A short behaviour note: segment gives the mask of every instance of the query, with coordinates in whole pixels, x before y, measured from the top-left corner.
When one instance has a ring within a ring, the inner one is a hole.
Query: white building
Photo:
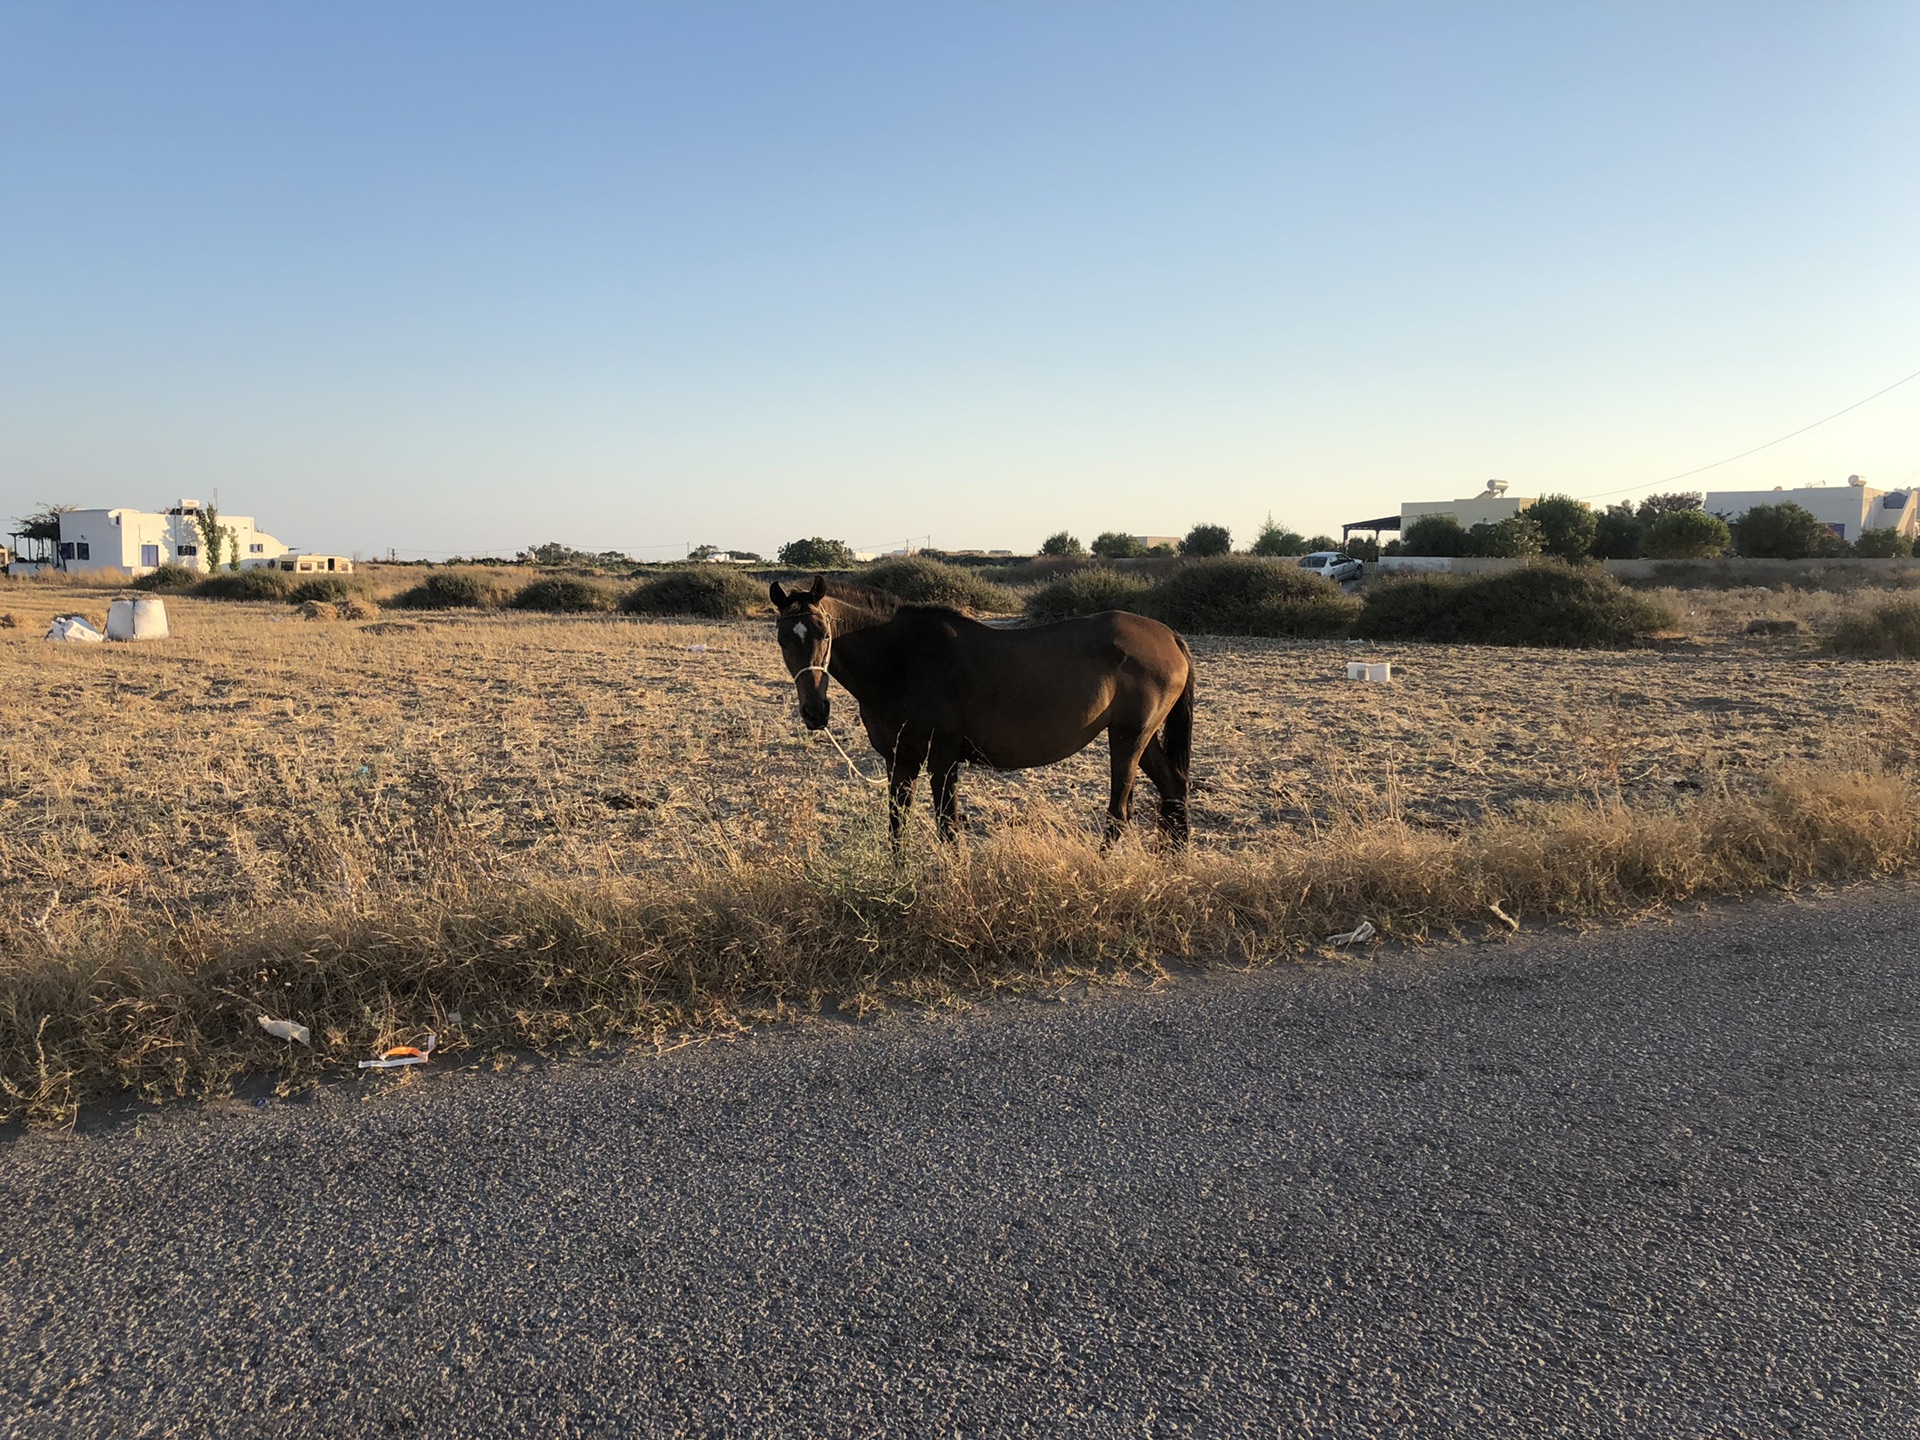
[[[354,560],[344,556],[288,551],[283,551],[278,555],[242,557],[242,569],[275,569],[290,574],[353,573],[355,566]]]
[[[1466,499],[1404,503],[1401,508],[1399,529],[1403,535],[1415,520],[1430,515],[1451,515],[1465,530],[1479,524],[1494,525],[1519,513],[1534,503],[1534,497],[1507,496],[1507,481],[1490,480],[1485,491]],[[1360,523],[1345,528],[1369,528],[1369,523]]]
[[[176,506],[158,514],[128,509],[73,510],[61,514],[58,554],[61,567],[71,573],[134,576],[145,574],[164,564],[204,571],[210,568],[197,518],[205,511],[199,500],[181,499]],[[257,528],[252,517],[218,515],[216,520],[224,533],[220,555],[220,563],[262,561],[285,554],[289,547]]]
[[[1778,487],[1771,490],[1708,492],[1703,501],[1704,510],[1732,522],[1755,506],[1791,503],[1807,510],[1843,540],[1854,543],[1864,530],[1893,528],[1910,537],[1920,532],[1920,491],[1883,491],[1867,486],[1861,476],[1854,475],[1842,486],[1815,485],[1790,489]]]

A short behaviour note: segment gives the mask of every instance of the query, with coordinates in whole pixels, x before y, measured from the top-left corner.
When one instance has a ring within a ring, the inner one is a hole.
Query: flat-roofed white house
[[[1740,519],[1753,506],[1790,503],[1806,509],[1844,541],[1855,542],[1865,530],[1890,528],[1910,537],[1920,533],[1920,491],[1883,491],[1866,485],[1862,477],[1854,475],[1843,485],[1822,485],[1754,491],[1706,492],[1702,508],[1729,521]]]
[[[1478,495],[1456,500],[1403,503],[1400,509],[1400,529],[1402,534],[1417,519],[1431,515],[1451,515],[1465,530],[1479,524],[1494,525],[1519,513],[1533,504],[1536,497],[1509,496],[1507,481],[1489,480],[1485,490]],[[1364,522],[1347,528],[1369,528]]]
[[[59,566],[72,574],[143,576],[164,564],[202,571],[210,569],[198,520],[205,508],[200,500],[181,499],[177,505],[157,514],[124,508],[75,510],[60,513]],[[257,527],[252,517],[221,514],[216,519],[228,538],[221,549],[221,563],[259,561],[284,555],[289,547]]]

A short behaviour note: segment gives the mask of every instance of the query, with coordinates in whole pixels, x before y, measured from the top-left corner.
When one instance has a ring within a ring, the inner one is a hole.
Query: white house
[[[181,499],[176,506],[158,514],[128,509],[74,510],[60,514],[59,560],[62,568],[76,574],[139,576],[167,563],[201,571],[210,569],[197,519],[205,510],[200,500]],[[226,534],[220,554],[220,563],[260,561],[285,554],[288,546],[257,528],[252,517],[219,514],[216,521]]]
[[[1450,514],[1465,530],[1479,524],[1494,525],[1519,513],[1534,503],[1534,497],[1507,496],[1507,481],[1490,480],[1485,491],[1475,496],[1457,500],[1402,503],[1399,527],[1402,533],[1417,519],[1430,515]],[[1364,522],[1346,528],[1370,528]]]
[[[1854,475],[1843,486],[1814,485],[1789,489],[1778,487],[1771,490],[1708,492],[1703,501],[1704,510],[1729,521],[1738,519],[1754,506],[1790,503],[1806,509],[1844,541],[1855,542],[1864,530],[1893,528],[1910,537],[1920,532],[1920,491],[1883,491],[1867,486],[1861,476]]]
[[[338,573],[353,573],[355,566],[349,557],[284,550],[277,555],[242,557],[242,569],[265,568],[295,574]]]

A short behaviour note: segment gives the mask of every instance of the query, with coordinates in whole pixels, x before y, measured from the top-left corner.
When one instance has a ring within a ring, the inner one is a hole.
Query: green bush
[[[861,582],[913,604],[943,605],[993,613],[1015,613],[1021,609],[1020,598],[1009,590],[985,580],[969,570],[914,554],[880,562],[858,576]]]
[[[1670,611],[1626,588],[1597,568],[1542,562],[1499,573],[1480,575],[1420,575],[1386,582],[1370,589],[1354,632],[1359,639],[1570,648],[1619,648],[1677,623]]]
[[[1269,557],[1295,556],[1309,553],[1311,548],[1302,535],[1276,522],[1269,513],[1249,551],[1255,555]]]
[[[1899,599],[1863,614],[1844,616],[1829,634],[1828,645],[1836,654],[1892,658],[1920,658],[1920,599]]]
[[[131,581],[131,588],[144,591],[173,591],[184,590],[194,585],[201,578],[198,572],[182,565],[164,564],[147,574]]]
[[[1856,556],[1863,558],[1904,558],[1913,556],[1915,547],[1913,539],[1890,527],[1864,529],[1852,548]]]
[[[778,550],[778,559],[781,565],[804,570],[843,570],[854,563],[853,551],[844,543],[838,540],[818,536],[790,541]]]
[[[191,593],[200,598],[247,601],[284,600],[292,588],[292,582],[278,570],[255,568],[232,572],[223,572],[206,576],[195,584]]]
[[[1150,613],[1176,629],[1196,633],[1308,638],[1340,634],[1353,622],[1361,603],[1331,582],[1288,561],[1256,556],[1224,556],[1182,564],[1153,587],[1147,598]]]
[[[397,595],[389,602],[391,606],[404,609],[443,609],[488,608],[498,606],[503,598],[503,586],[493,577],[462,570],[437,570],[429,573],[421,583]]]
[[[611,611],[615,604],[614,596],[604,587],[579,576],[546,576],[530,583],[515,593],[509,603],[511,608],[554,613],[582,613]]]
[[[1632,505],[1617,503],[1609,506],[1596,517],[1596,534],[1591,553],[1597,558],[1623,560],[1640,558],[1647,526],[1639,517]]]
[[[1660,514],[1645,531],[1642,548],[1646,556],[1656,559],[1700,559],[1717,557],[1725,553],[1731,545],[1731,532],[1724,521],[1701,510],[1677,509]]]
[[[1452,514],[1434,514],[1418,517],[1403,529],[1400,553],[1410,556],[1437,557],[1454,557],[1464,555],[1468,548],[1469,535]]]
[[[1541,539],[1541,552],[1568,561],[1579,561],[1591,553],[1597,534],[1597,519],[1590,507],[1568,495],[1558,494],[1541,497],[1524,512],[1538,529]]]
[[[1194,526],[1180,543],[1180,554],[1190,558],[1205,558],[1227,555],[1231,548],[1231,533],[1227,527],[1214,524],[1201,523]]]
[[[1043,542],[1039,554],[1054,557],[1081,557],[1087,553],[1079,539],[1066,531],[1061,531],[1047,537]]]
[[[1545,545],[1543,533],[1530,514],[1525,512],[1506,517],[1498,522],[1475,524],[1466,533],[1466,542],[1460,554],[1472,557],[1519,559],[1532,559],[1544,553]]]
[[[1753,558],[1801,559],[1837,553],[1844,545],[1831,529],[1804,508],[1792,503],[1753,506],[1729,526],[1740,556]]]
[[[1150,613],[1147,600],[1153,586],[1145,579],[1104,567],[1096,567],[1065,574],[1042,586],[1028,597],[1024,611],[1031,619],[1050,621],[1113,610],[1126,610],[1144,614]]]
[[[335,604],[366,593],[368,587],[365,582],[338,573],[315,576],[295,584],[286,598],[296,604],[312,601]]]
[[[766,588],[730,565],[700,564],[658,575],[629,592],[619,603],[619,610],[628,614],[725,618],[749,615],[769,604]]]
[[[1147,554],[1145,545],[1130,534],[1109,531],[1101,533],[1092,543],[1091,550],[1095,556],[1111,559],[1138,558]]]

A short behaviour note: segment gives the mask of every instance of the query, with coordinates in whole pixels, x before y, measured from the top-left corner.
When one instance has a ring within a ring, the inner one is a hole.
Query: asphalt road
[[[0,1145],[0,1435],[74,1436],[900,1435],[1893,1436],[1920,1434],[1920,1192],[1915,964],[1920,893],[1880,888],[1801,905],[1773,902],[1593,934],[1180,980],[1152,994],[1102,992],[861,1025],[822,1022],[701,1049],[344,1087],[307,1106],[196,1105]]]

